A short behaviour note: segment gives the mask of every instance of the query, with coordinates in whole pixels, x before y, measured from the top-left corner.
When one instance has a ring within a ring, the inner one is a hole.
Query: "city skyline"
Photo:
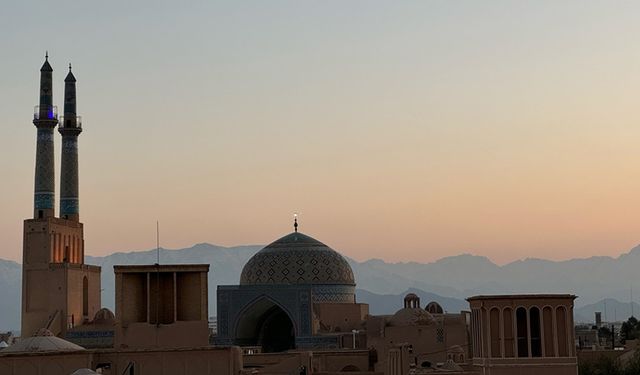
[[[78,114],[84,117],[80,165],[81,220],[86,223],[87,255],[154,248],[156,220],[160,220],[162,247],[180,249],[202,241],[223,245],[264,244],[292,230],[292,213],[300,212],[300,230],[320,238],[353,259],[381,258],[388,261],[429,261],[466,252],[486,256],[500,264],[527,257],[562,259],[623,254],[640,242],[636,223],[640,218],[637,138],[640,130],[635,100],[640,92],[640,46],[630,41],[640,30],[633,17],[637,4],[567,3],[490,3],[407,2],[394,6],[383,2],[304,6],[291,2],[263,4],[199,3],[178,7],[167,3],[126,5],[97,5],[92,9],[42,3],[39,12],[28,2],[10,5],[14,17],[3,20],[1,40],[8,48],[0,78],[0,95],[5,123],[0,171],[7,179],[0,189],[0,234],[4,237],[0,258],[18,260],[22,251],[21,221],[31,216],[35,143],[30,109],[38,102],[38,70],[48,49],[54,72],[54,103],[61,109],[67,63],[72,62],[78,82]],[[59,185],[60,141],[56,133],[56,190]],[[126,217],[127,227],[114,225]]]

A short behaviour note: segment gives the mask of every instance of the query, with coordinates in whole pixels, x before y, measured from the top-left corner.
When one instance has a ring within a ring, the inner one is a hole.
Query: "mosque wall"
[[[67,315],[73,323],[68,326],[70,327],[83,324],[84,321],[92,319],[97,311],[101,308],[101,291],[100,267],[85,265],[69,265],[66,269],[67,297]]]
[[[354,329],[358,330],[362,330],[362,324],[369,312],[369,305],[358,303],[349,304],[343,303],[317,303],[312,306],[315,318],[319,320],[319,324],[313,328],[315,328],[314,334],[322,331],[331,332],[350,332]]]

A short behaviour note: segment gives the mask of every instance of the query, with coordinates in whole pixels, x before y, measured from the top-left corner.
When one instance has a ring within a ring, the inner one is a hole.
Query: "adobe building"
[[[538,374],[561,375],[576,375],[578,370],[574,332],[573,311],[575,296],[567,294],[536,294],[526,295],[476,296],[466,299],[470,302],[473,351],[473,365],[481,369],[483,374],[492,375],[534,375]]]
[[[404,306],[391,316],[368,316],[365,323],[366,331],[366,346],[375,348],[378,353],[386,353],[400,343],[406,343],[410,349],[408,353],[408,362],[417,368],[437,368],[449,362],[458,365],[463,365],[469,362],[471,357],[470,332],[469,326],[470,316],[469,312],[453,313],[445,313],[442,307],[436,302],[429,303],[426,308],[421,308],[420,299],[415,293],[408,293],[404,299]],[[386,357],[382,356],[376,365],[376,369],[382,369],[387,366]]]
[[[162,348],[203,347],[209,345],[208,314],[208,284],[207,277],[209,265],[155,265],[114,266],[116,291],[116,319],[115,348]]]
[[[321,242],[297,231],[297,220],[294,224],[295,231],[273,242],[254,255],[243,268],[238,286],[217,286],[217,331],[216,344],[256,347],[263,352],[279,352],[294,349],[334,349],[342,347],[345,336],[351,337],[353,329],[361,329],[361,324],[368,313],[368,305],[356,303],[354,273],[346,260],[337,252]]]
[[[100,267],[84,264],[85,245],[83,234],[83,225],[79,220],[78,151],[78,137],[82,130],[80,117],[76,113],[76,80],[70,68],[65,81],[64,116],[58,129],[62,136],[60,196],[60,217],[55,217],[54,130],[58,124],[57,107],[53,105],[52,69],[47,56],[40,72],[40,96],[39,105],[35,107],[33,122],[37,129],[34,198],[34,217],[24,221],[22,291],[22,310],[21,333],[24,338],[32,335],[44,327],[57,336],[64,336],[69,329],[87,322],[101,307]]]

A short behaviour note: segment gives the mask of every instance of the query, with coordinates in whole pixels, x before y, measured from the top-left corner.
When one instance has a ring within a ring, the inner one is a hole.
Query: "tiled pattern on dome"
[[[340,254],[321,243],[309,237],[299,233],[295,233],[281,239],[266,247],[251,258],[245,266],[242,272],[240,282],[242,284],[355,284],[352,268]],[[291,240],[295,236],[299,241]]]
[[[313,302],[316,303],[326,302],[335,303],[355,303],[355,287],[348,285],[314,285],[312,289]]]

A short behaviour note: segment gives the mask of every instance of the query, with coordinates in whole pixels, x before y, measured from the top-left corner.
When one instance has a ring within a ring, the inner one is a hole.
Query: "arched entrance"
[[[293,324],[287,314],[279,306],[274,306],[263,315],[262,323],[259,325],[260,329],[260,333],[258,339],[258,345],[262,346],[262,352],[280,352],[295,348],[295,340]]]
[[[240,318],[236,327],[236,344],[243,346],[260,346],[263,352],[280,352],[295,348],[295,330],[293,322],[285,310],[268,298],[261,298],[249,307],[245,309]]]

